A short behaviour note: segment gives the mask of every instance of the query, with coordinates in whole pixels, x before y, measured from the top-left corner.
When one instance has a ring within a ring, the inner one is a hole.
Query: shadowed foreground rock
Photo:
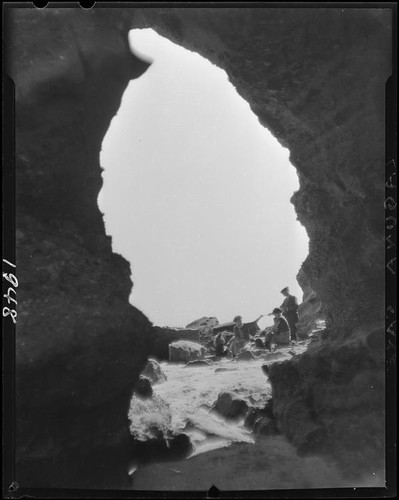
[[[130,53],[126,34],[132,27],[151,27],[184,47],[197,51],[221,67],[262,123],[290,150],[290,158],[299,175],[300,190],[292,197],[299,219],[309,234],[309,255],[302,267],[310,286],[321,300],[328,330],[318,345],[303,357],[270,367],[276,416],[281,429],[301,450],[325,448],[343,459],[346,468],[383,466],[384,386],[384,228],[381,217],[384,198],[384,85],[390,73],[391,11],[375,9],[182,8],[84,9],[79,8],[13,9],[6,30],[6,70],[16,84],[17,262],[20,284],[18,296],[16,418],[16,478],[22,487],[123,487],[127,478],[128,432],[127,411],[131,390],[143,367],[151,342],[151,326],[147,319],[128,303],[131,285],[129,264],[113,253],[96,203],[101,184],[99,157],[102,141],[129,80],[140,76],[148,66]]]
[[[231,392],[224,392],[220,393],[217,400],[213,406],[212,409],[224,417],[233,420],[245,417],[249,407],[247,402],[243,399],[239,397],[235,394]]]
[[[119,488],[127,483],[126,465],[129,453],[129,437],[127,411],[134,383],[145,364],[151,330],[149,319],[128,303],[131,288],[130,265],[120,256],[112,253],[111,239],[105,235],[103,221],[97,205],[97,196],[102,184],[99,157],[102,141],[111,120],[119,108],[122,94],[130,80],[141,75],[149,66],[130,54],[126,37],[121,37],[113,22],[104,14],[84,16],[80,8],[61,10],[26,8],[13,12],[12,34],[9,38],[9,69],[16,86],[17,258],[19,285],[16,349],[17,376],[16,383],[16,478],[21,487]]]
[[[269,376],[273,390],[274,414],[280,429],[298,449],[301,454],[327,453],[333,455],[341,465],[347,476],[362,475],[370,480],[376,473],[383,476],[385,451],[384,432],[385,361],[383,340],[384,330],[366,332],[365,329],[357,332],[358,336],[342,343],[338,346],[331,342],[311,344],[305,353],[290,360],[270,365]],[[377,346],[370,343],[377,338]]]

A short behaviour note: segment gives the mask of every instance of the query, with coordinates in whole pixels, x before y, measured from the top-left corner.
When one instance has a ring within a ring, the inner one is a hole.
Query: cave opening
[[[301,189],[294,204],[309,232],[311,248],[303,270],[327,310],[327,334],[310,340],[307,352],[284,363],[274,363],[268,372],[276,418],[281,432],[300,452],[325,453],[324,435],[332,445],[328,455],[338,457],[344,474],[365,475],[383,488],[385,450],[393,458],[386,441],[385,412],[390,404],[392,385],[385,387],[385,339],[391,339],[384,329],[384,223],[378,215],[384,204],[385,88],[391,71],[391,14],[389,9],[189,9],[127,9],[114,12],[107,9],[27,9],[13,9],[6,68],[10,70],[9,84],[15,82],[17,205],[18,315],[17,335],[16,466],[20,486],[72,488],[129,487],[119,465],[129,451],[126,402],[145,362],[153,329],[141,312],[127,304],[131,286],[127,262],[111,249],[96,202],[100,186],[98,163],[100,146],[129,80],[141,72],[143,66],[128,53],[127,30],[129,26],[154,26],[221,63],[256,113],[290,149],[292,160],[301,176]],[[264,481],[260,488],[274,488],[265,471],[265,458],[270,464],[287,463],[286,472],[276,474],[276,489],[297,489],[285,480],[296,476],[302,484],[321,489],[342,484],[327,471],[324,477],[309,463],[310,483],[293,462],[270,458],[270,445],[260,456],[256,476]],[[130,258],[107,221],[107,232],[113,235],[115,250],[131,260],[135,285],[133,301],[155,321],[155,314],[137,299],[143,282],[138,273],[142,266],[136,251]],[[135,174],[134,193],[125,175],[127,196],[142,203],[136,211],[148,234],[153,226],[144,220],[146,209],[136,192],[145,192],[131,160],[129,167]],[[157,56],[151,69],[133,85],[146,82],[160,60]],[[183,78],[189,72],[168,66],[169,72]],[[278,290],[289,281],[276,287],[262,275],[266,289]],[[258,241],[243,252],[246,257],[261,246]],[[112,171],[119,162],[106,169],[106,189]],[[262,230],[274,235],[263,218]],[[262,170],[271,171],[265,154]],[[234,300],[234,312],[246,312]],[[227,459],[229,477],[233,476],[231,460]],[[182,174],[175,183],[182,193]],[[181,143],[173,149],[180,159]],[[226,489],[217,478],[214,482],[222,491]],[[391,310],[386,319],[390,323],[395,319]],[[243,478],[240,459],[237,478]],[[127,230],[134,236],[133,219]],[[133,133],[126,138],[137,146]],[[393,358],[386,351],[389,367]],[[153,484],[154,473],[145,484]],[[121,188],[115,195],[124,198]],[[265,185],[262,176],[256,184]]]
[[[242,314],[244,321],[252,321],[261,314],[266,314],[282,302],[280,290],[288,284],[293,294],[301,298],[302,292],[296,280],[297,273],[308,252],[308,238],[305,229],[297,220],[290,198],[299,187],[296,169],[289,163],[289,153],[259,122],[247,103],[237,92],[223,70],[198,54],[185,49],[149,29],[134,29],[128,34],[132,53],[153,63],[140,78],[130,82],[124,94],[119,111],[112,121],[103,142],[100,160],[103,171],[103,186],[98,199],[107,234],[112,236],[113,251],[120,254],[131,263],[133,287],[129,301],[146,314],[153,323],[162,326],[182,327],[201,317],[216,317],[220,323],[231,321],[236,314]]]

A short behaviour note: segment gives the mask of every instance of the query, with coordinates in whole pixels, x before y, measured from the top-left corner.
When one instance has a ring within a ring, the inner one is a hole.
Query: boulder
[[[192,329],[198,331],[199,335],[198,341],[203,345],[205,345],[209,349],[214,349],[213,342],[213,329],[219,325],[217,318],[213,317],[203,317],[190,323],[185,328],[189,330]]]
[[[220,393],[217,400],[213,406],[212,409],[224,417],[233,420],[238,419],[243,417],[247,414],[248,410],[248,403],[243,399],[239,397],[235,394],[231,392],[224,392]]]
[[[166,382],[167,378],[158,362],[152,359],[149,359],[144,369],[141,374],[143,376],[150,380],[151,384],[156,384]]]
[[[186,329],[190,329],[199,330],[205,328],[212,328],[218,325],[219,323],[216,317],[203,317],[190,323],[186,326]]]
[[[154,326],[153,333],[149,347],[150,349],[150,356],[152,356],[159,360],[169,361],[169,344],[183,340],[198,343],[201,341],[199,330],[178,328]]]
[[[205,357],[206,350],[201,344],[188,341],[183,340],[174,342],[169,345],[169,362],[183,362],[187,363],[191,361],[202,359]]]

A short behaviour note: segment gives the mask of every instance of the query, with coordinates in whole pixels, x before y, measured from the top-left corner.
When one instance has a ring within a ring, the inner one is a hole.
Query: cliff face
[[[298,311],[299,321],[298,334],[300,338],[306,338],[314,329],[318,327],[317,322],[319,320],[324,320],[321,301],[310,285],[309,279],[301,268],[297,276],[297,280],[303,291],[302,301],[299,305]]]
[[[102,180],[98,161],[102,142],[111,120],[119,108],[122,94],[129,81],[143,73],[148,66],[131,55],[126,38],[105,16],[87,15],[80,8],[55,10],[19,9],[14,10],[9,50],[10,73],[15,83],[16,91],[17,266],[20,280],[18,295],[16,408],[17,426],[17,480],[21,486],[52,487],[121,487],[125,482],[129,440],[127,411],[134,383],[145,364],[151,325],[146,317],[128,303],[131,287],[129,264],[121,257],[112,253],[110,238],[106,237],[102,217],[96,203]]]
[[[225,70],[234,85],[260,119],[289,151],[300,180],[300,190],[292,197],[298,216],[310,237],[309,254],[301,269],[322,302],[328,327],[319,345],[300,358],[270,369],[275,409],[282,429],[301,450],[317,449],[317,438],[342,458],[348,452],[382,467],[384,356],[384,229],[381,212],[384,198],[384,84],[390,73],[390,12],[376,9],[188,9],[162,8],[140,9],[11,9],[7,38],[7,71],[16,83],[17,259],[20,280],[17,337],[17,469],[20,483],[32,486],[123,486],[121,477],[127,452],[127,406],[132,386],[143,367],[152,333],[150,322],[127,301],[130,292],[129,267],[126,261],[112,252],[96,202],[101,185],[99,154],[103,138],[129,80],[137,77],[148,67],[129,52],[127,34],[132,27],[151,27],[187,48],[197,51]],[[374,436],[365,442],[360,436]]]

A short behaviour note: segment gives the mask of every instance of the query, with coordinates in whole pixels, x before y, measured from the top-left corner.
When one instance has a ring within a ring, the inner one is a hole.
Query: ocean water
[[[264,364],[282,360],[291,356],[288,349],[272,354],[268,354],[252,361],[235,361],[223,359],[208,366],[188,366],[181,364],[162,362],[161,366],[167,378],[166,382],[153,385],[154,396],[149,400],[141,400],[133,396],[129,414],[132,433],[140,439],[157,437],[153,429],[169,430],[176,433],[184,432],[189,436],[194,448],[191,457],[212,450],[228,446],[235,442],[254,443],[254,436],[245,428],[243,420],[230,422],[209,411],[221,392],[230,391],[243,398],[252,406],[262,408],[271,396],[271,387],[267,378],[260,368]]]

